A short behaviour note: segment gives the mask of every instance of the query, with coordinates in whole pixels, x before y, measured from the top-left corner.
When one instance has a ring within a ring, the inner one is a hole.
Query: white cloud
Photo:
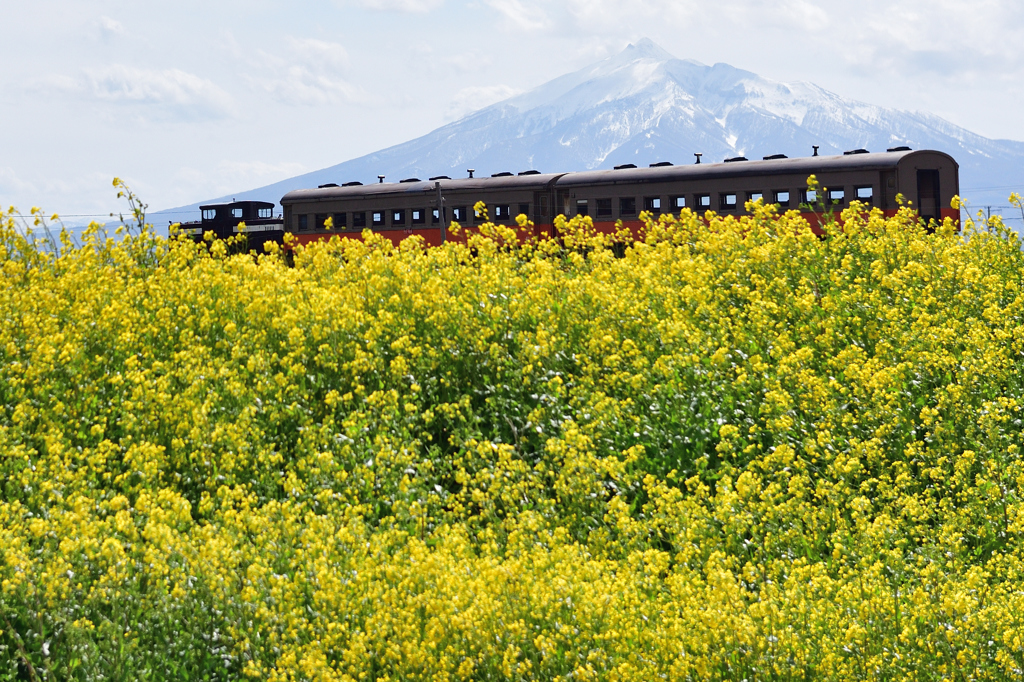
[[[505,16],[514,27],[522,30],[533,31],[548,28],[552,23],[547,13],[539,4],[517,0],[485,0],[488,5]]]
[[[115,37],[125,34],[124,26],[118,21],[106,16],[101,16],[96,23],[99,33],[101,39],[105,41],[109,41]]]
[[[85,69],[78,77],[54,76],[47,80],[51,88],[88,99],[115,104],[132,105],[145,109],[149,116],[156,118],[181,118],[189,120],[228,117],[232,108],[231,96],[208,79],[177,69],[153,70],[115,64],[103,67]]]
[[[357,0],[358,4],[369,9],[410,13],[423,14],[431,11],[439,7],[443,4],[443,0]]]
[[[285,104],[315,106],[330,104],[340,101],[357,101],[363,98],[361,90],[350,83],[346,77],[349,65],[349,55],[341,44],[323,40],[288,37],[283,41],[281,50],[271,53],[260,50],[258,63],[266,72],[258,76],[248,76],[248,80],[255,86],[268,92],[272,97]]]
[[[445,117],[448,120],[455,120],[472,112],[521,93],[521,90],[504,85],[468,87],[456,93],[448,107]]]

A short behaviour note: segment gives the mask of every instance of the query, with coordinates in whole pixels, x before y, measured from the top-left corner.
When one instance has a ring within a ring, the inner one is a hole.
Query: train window
[[[486,208],[483,210],[478,210],[474,205],[473,214],[475,223],[481,223],[486,222],[487,217]]]
[[[644,197],[644,210],[657,215],[661,213],[661,197]]]
[[[597,217],[612,216],[612,199],[596,199],[597,209]]]
[[[334,228],[340,230],[347,229],[347,213],[334,213],[333,216],[333,220]]]
[[[749,202],[755,202],[763,200],[764,196],[762,192],[746,192],[746,200]]]
[[[529,203],[519,203],[519,214],[529,216]]]
[[[774,203],[783,206],[790,206],[790,192],[783,190],[781,191],[774,191]]]
[[[372,223],[373,226],[383,226],[385,223],[385,211],[373,211],[371,215]]]
[[[237,219],[241,219],[243,216],[243,209],[239,207],[231,208],[231,213],[233,218]]]
[[[494,218],[497,220],[501,220],[505,221],[510,219],[510,205],[494,205]]]
[[[425,224],[426,218],[426,212],[422,209],[413,209],[410,211],[411,215],[411,221],[413,225],[421,224]]]
[[[405,225],[405,210],[392,210],[392,225]]]
[[[620,215],[636,215],[636,201],[634,197],[623,197],[619,199],[620,210],[619,211]]]
[[[259,208],[257,212],[258,218],[271,218],[273,209],[271,208]]]
[[[856,200],[871,204],[873,200],[873,186],[863,186],[855,188]]]
[[[588,200],[584,199],[578,199],[576,202],[576,215],[583,216],[587,216],[589,213],[589,207]]]
[[[452,212],[452,219],[457,222],[464,222],[466,218],[466,207],[453,207]]]
[[[431,224],[440,224],[440,210],[435,208],[436,209],[432,209]]]
[[[734,193],[724,193],[720,195],[720,210],[735,210],[737,203],[737,195]]]
[[[305,215],[298,215],[298,223],[297,227],[298,231],[304,231],[308,229],[309,220],[309,216]]]
[[[216,220],[217,210],[215,209],[204,209],[202,212],[202,220],[206,221]]]
[[[353,221],[352,228],[366,228],[366,213],[361,211],[359,212],[353,212]]]
[[[845,203],[845,189],[831,189],[827,191],[830,205],[841,205]]]
[[[706,209],[710,208],[711,202],[709,194],[699,194],[695,196],[695,206],[698,208]]]
[[[681,209],[686,207],[686,200],[684,196],[677,196],[672,198],[672,205],[674,209]]]
[[[802,203],[809,204],[813,204],[817,202],[818,198],[816,190],[807,189],[802,192],[803,197],[802,199]]]
[[[548,198],[546,194],[541,194],[538,209],[538,215],[543,217],[547,217],[548,213]]]

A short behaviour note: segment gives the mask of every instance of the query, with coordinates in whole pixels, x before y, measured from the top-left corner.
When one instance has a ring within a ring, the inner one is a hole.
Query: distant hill
[[[467,168],[475,168],[478,175],[532,169],[551,172],[606,168],[627,162],[642,165],[663,160],[689,164],[700,151],[707,162],[740,155],[755,158],[780,152],[792,157],[810,155],[812,145],[820,145],[820,154],[837,154],[849,149],[864,148],[875,151],[898,145],[946,151],[959,161],[962,194],[974,205],[1005,204],[1010,190],[1024,191],[1024,142],[987,139],[927,113],[889,109],[846,99],[808,82],[782,83],[724,64],[708,66],[692,60],[679,60],[646,38],[611,57],[476,112],[414,140],[326,168],[265,186],[151,214],[156,224],[166,218],[184,219],[187,212],[197,216],[199,204],[248,198],[277,202],[287,191],[332,182],[376,182],[380,173],[389,181],[438,175],[464,176]]]

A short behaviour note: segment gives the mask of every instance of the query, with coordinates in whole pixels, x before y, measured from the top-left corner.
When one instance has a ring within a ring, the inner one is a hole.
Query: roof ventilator
[[[618,165],[613,168],[614,170],[629,169],[633,169],[637,167],[635,164],[628,163],[630,164],[624,164]]]
[[[771,154],[773,155],[764,156],[762,160],[773,160],[784,159],[789,158],[784,154]]]
[[[911,147],[907,146],[897,146],[895,147],[887,148],[886,152],[895,152],[912,151]]]
[[[362,182],[358,181],[350,181],[352,182],[347,182],[342,185],[342,187],[362,186],[363,184]]]
[[[418,182],[422,181],[418,178],[408,178],[400,181],[400,183],[410,183]]]
[[[334,183],[326,183],[324,184],[318,185],[319,190],[320,189],[338,187],[338,184]]]
[[[467,169],[468,176],[471,180],[474,176],[475,169]]]
[[[733,157],[724,159],[724,162],[728,163],[745,161],[749,160],[746,157],[742,156],[736,156],[738,157]]]
[[[673,163],[668,161],[664,161],[660,162],[654,163],[649,164],[649,167],[653,168],[658,167],[666,167],[673,166]]]
[[[512,177],[514,173],[508,172],[501,172],[490,175],[492,178],[503,177]]]
[[[434,176],[429,178],[429,181],[445,180],[449,180],[452,179],[448,176],[444,175],[440,175],[438,176]]]
[[[859,149],[849,150],[844,152],[844,155],[866,154],[870,152],[866,149],[860,148]]]
[[[818,157],[819,155],[819,145],[812,145],[813,151],[813,157]]]
[[[386,176],[384,175],[379,175],[377,176],[380,184],[382,184]]]
[[[701,162],[702,153],[693,153],[696,158],[695,164],[700,164]]]
[[[520,176],[539,175],[540,171],[531,169],[526,171],[520,172],[517,174]]]

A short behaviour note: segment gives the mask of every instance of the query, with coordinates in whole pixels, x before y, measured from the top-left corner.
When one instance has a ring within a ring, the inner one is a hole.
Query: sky
[[[465,114],[621,51],[628,44],[646,36],[677,57],[711,64],[722,62],[780,81],[810,81],[842,96],[892,108],[927,111],[986,137],[1024,140],[1024,3],[1019,0],[815,0],[367,0],[217,1],[37,0],[27,3],[2,0],[4,32],[0,44],[0,205],[72,216],[103,216],[126,209],[111,184],[117,175],[155,211],[272,183],[415,138]]]

